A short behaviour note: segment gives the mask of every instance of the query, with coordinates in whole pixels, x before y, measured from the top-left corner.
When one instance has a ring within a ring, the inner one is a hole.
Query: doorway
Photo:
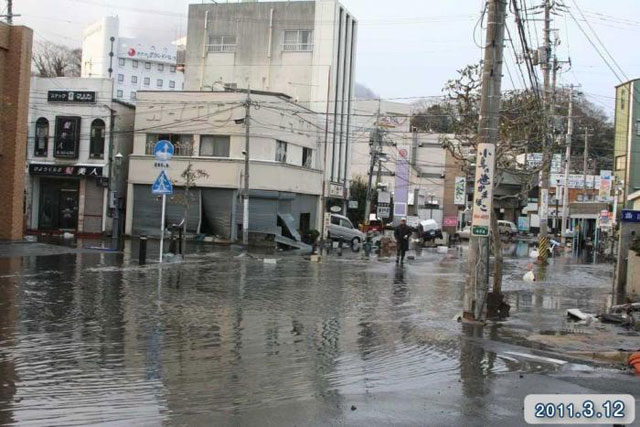
[[[55,179],[41,178],[40,191],[40,203],[38,228],[41,230],[70,230],[74,231],[77,229],[78,219],[79,185],[79,180],[63,179]]]

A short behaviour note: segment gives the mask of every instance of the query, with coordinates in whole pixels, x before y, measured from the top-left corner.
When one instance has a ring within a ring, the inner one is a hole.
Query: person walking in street
[[[409,248],[409,239],[412,233],[411,228],[407,225],[406,218],[402,218],[400,224],[396,227],[394,231],[394,235],[396,240],[397,249],[397,253],[396,264],[400,263],[403,264],[406,252]]]

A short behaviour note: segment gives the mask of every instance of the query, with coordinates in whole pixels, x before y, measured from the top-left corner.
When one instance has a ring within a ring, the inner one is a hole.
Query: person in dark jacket
[[[395,229],[394,234],[396,241],[397,249],[397,253],[396,264],[400,263],[403,264],[406,252],[409,248],[409,239],[412,233],[411,229],[406,222],[406,218],[402,218],[401,222]]]

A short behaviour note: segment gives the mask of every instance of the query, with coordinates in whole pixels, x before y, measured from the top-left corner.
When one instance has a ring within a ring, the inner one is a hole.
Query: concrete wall
[[[222,4],[190,4],[186,56],[185,90],[208,90],[227,84],[234,84],[238,87],[280,92],[290,96],[302,105],[320,113],[329,113],[328,126],[328,165],[325,169],[329,180],[345,184],[349,175],[351,134],[350,130],[351,122],[350,112],[354,85],[357,30],[357,23],[345,8],[335,0],[271,2],[249,2]],[[283,49],[284,30],[313,30],[313,49],[309,51],[289,51]],[[236,47],[227,52],[207,52],[206,45],[209,36],[236,36]]]
[[[25,178],[24,169],[27,138],[28,105],[29,101],[31,54],[33,33],[30,28],[19,26],[10,26],[0,22],[0,193],[3,199],[3,208],[0,217],[0,239],[17,240],[22,238],[24,226],[24,213],[23,209],[24,199]]]

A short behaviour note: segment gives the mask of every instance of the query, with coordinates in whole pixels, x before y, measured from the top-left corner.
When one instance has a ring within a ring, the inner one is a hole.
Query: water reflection
[[[194,255],[188,263],[120,267],[122,259],[112,254],[79,254],[0,261],[0,423],[88,424],[93,423],[264,424],[266,419],[278,425],[343,422],[355,396],[392,395],[430,395],[460,381],[464,422],[485,411],[484,401],[494,374],[521,367],[504,363],[480,344],[482,333],[450,321],[459,310],[464,280],[462,260],[424,251],[421,260],[404,265],[344,258],[314,264],[297,258],[280,258],[276,265],[265,265],[259,258],[239,257],[231,251]],[[566,295],[543,291],[506,290],[516,311],[551,310],[568,303]],[[585,305],[591,296],[587,293],[573,297]],[[490,338],[500,333],[497,329],[488,331]]]

